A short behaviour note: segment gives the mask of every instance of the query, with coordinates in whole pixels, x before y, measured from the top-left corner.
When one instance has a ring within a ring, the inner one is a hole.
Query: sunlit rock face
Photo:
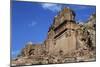
[[[72,9],[68,8],[65,8],[61,10],[58,15],[54,17],[53,23],[50,27],[48,31],[48,35],[45,41],[41,44],[33,44],[32,42],[28,42],[26,46],[22,49],[21,54],[14,60],[12,60],[12,64],[13,66],[24,65],[28,65],[41,64],[45,64],[62,63],[72,62],[89,61],[93,61],[95,60],[96,52],[95,53],[96,47],[95,37],[96,33],[95,29],[96,25],[96,14],[91,15],[89,19],[86,23],[84,21],[84,24],[78,24],[75,20],[75,13]]]

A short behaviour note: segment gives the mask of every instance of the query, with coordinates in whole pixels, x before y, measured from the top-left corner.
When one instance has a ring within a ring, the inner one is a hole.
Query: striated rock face
[[[96,59],[95,60],[96,54],[96,40],[95,42],[96,34],[96,14],[91,15],[87,22],[87,23],[80,25],[82,24],[77,24],[75,20],[75,14],[73,10],[72,12],[72,10],[68,8],[64,8],[57,16],[55,16],[53,23],[49,29],[47,39],[43,42],[45,43],[39,44],[34,44],[31,42],[27,43],[27,45],[22,49],[21,53],[16,59],[12,60],[12,66],[25,65],[43,64],[47,64],[62,63],[74,62],[87,61],[95,61]]]

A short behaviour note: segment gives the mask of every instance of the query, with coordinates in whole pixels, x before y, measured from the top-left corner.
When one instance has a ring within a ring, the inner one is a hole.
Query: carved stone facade
[[[75,19],[75,14],[73,10],[72,12],[72,10],[68,8],[64,8],[59,14],[59,15],[54,18],[54,20],[53,24],[50,28],[48,33],[48,37],[46,41],[47,41],[48,44],[45,45],[50,47],[45,48],[50,50],[48,50],[52,55],[52,53],[57,54],[61,51],[65,54],[71,51],[76,50],[76,46],[77,46],[76,42],[76,38],[77,32],[76,32],[78,28],[79,30],[80,26],[76,24]]]

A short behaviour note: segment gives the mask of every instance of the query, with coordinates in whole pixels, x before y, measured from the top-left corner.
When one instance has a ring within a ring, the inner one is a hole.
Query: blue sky
[[[12,49],[11,53],[12,57],[15,57],[21,50],[26,44],[27,42],[32,41],[34,43],[41,43],[46,39],[47,35],[48,29],[53,22],[53,19],[55,15],[57,15],[60,10],[64,7],[68,7],[75,11],[76,15],[76,21],[84,22],[87,21],[87,20],[91,14],[95,13],[96,12],[96,8],[95,6],[77,5],[68,4],[64,5],[66,4],[61,4],[47,3],[31,2],[26,2],[14,1],[13,0],[12,5],[11,9],[12,7],[11,18],[12,16],[11,21],[12,19],[11,25],[12,29],[11,27],[11,36]]]

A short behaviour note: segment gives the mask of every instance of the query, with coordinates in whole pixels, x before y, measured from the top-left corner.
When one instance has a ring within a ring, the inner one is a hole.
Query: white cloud
[[[12,55],[18,54],[19,52],[19,50],[15,50],[17,51],[12,51]]]
[[[61,10],[62,6],[57,4],[45,3],[43,3],[41,4],[44,9],[47,9],[53,12],[57,12]]]
[[[15,58],[20,52],[20,50],[16,50],[11,52],[12,58]]]
[[[33,21],[27,25],[30,27],[34,27],[37,23],[38,22]]]

